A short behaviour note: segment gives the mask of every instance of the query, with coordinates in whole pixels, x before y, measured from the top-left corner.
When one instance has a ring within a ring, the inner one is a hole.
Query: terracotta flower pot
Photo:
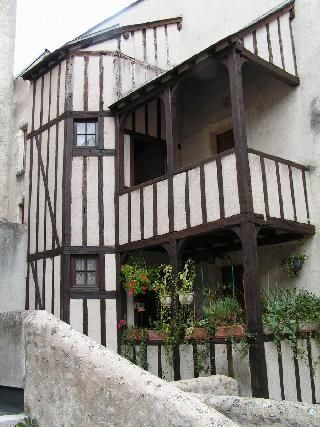
[[[153,341],[161,340],[163,341],[165,337],[164,336],[163,332],[156,330],[148,330],[148,336],[149,340],[155,340]]]
[[[239,337],[243,336],[245,332],[244,330],[244,326],[242,325],[232,325],[228,326],[218,326],[216,329],[214,336],[217,338],[235,337]]]
[[[308,333],[312,332],[319,331],[320,327],[319,323],[317,322],[307,322],[300,324],[300,332],[304,333]]]
[[[207,329],[206,328],[202,328],[198,327],[200,328],[193,328],[193,330],[190,336],[188,337],[191,339],[200,340],[204,340],[209,338],[209,334]]]
[[[126,335],[125,340],[131,340],[133,339],[137,341],[141,341],[143,337],[143,332],[140,330],[133,329],[128,331],[127,331]]]

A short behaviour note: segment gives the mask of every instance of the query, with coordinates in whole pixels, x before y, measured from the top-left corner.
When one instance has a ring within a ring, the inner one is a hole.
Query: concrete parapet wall
[[[38,420],[40,426],[73,425],[90,427],[103,426],[200,426],[236,426],[233,422],[215,410],[210,408],[195,397],[191,396],[172,385],[135,366],[115,353],[95,343],[66,324],[44,311],[21,313],[8,313],[0,314],[1,326],[8,329],[12,326],[23,331],[25,342],[25,410]],[[0,334],[0,346],[4,336]]]

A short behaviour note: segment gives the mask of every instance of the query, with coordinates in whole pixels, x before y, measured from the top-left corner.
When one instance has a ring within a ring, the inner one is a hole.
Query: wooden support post
[[[240,225],[240,234],[242,245],[242,259],[244,270],[244,294],[246,311],[247,329],[248,333],[254,334],[254,339],[252,344],[249,348],[249,358],[251,377],[252,394],[254,397],[269,398],[267,373],[263,333],[261,304],[260,297],[260,289],[258,269],[257,236],[255,225],[253,223],[245,222]]]

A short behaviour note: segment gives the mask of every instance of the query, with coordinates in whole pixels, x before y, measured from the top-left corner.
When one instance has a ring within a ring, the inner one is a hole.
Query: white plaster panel
[[[129,56],[133,56],[134,40],[134,32],[133,35],[130,31],[129,36],[127,39],[122,36],[120,40],[120,49],[121,53],[122,53]]]
[[[88,111],[99,111],[100,94],[99,77],[100,76],[99,71],[99,57],[95,56],[90,56],[88,63]]]
[[[294,220],[293,201],[292,203],[291,190],[290,185],[289,170],[288,166],[283,164],[279,163],[279,167],[281,186],[283,203],[284,217],[285,219]]]
[[[120,244],[124,244],[128,242],[128,196],[129,195],[125,194],[119,197],[119,242]]]
[[[192,345],[184,344],[186,345],[180,345],[179,347],[180,359],[180,368],[181,380],[193,378],[194,376],[194,370],[193,353],[193,349]]]
[[[312,404],[312,394],[310,376],[310,371],[308,361],[306,357],[304,358],[298,358],[299,371],[302,402],[308,403]],[[304,338],[304,340],[298,340],[298,345],[299,347],[306,356],[307,354],[307,342]]]
[[[258,55],[265,60],[269,62],[269,54],[267,38],[267,33],[265,25],[261,25],[256,31],[257,45],[258,51]]]
[[[285,15],[280,16],[280,23],[282,40],[284,56],[285,65],[286,71],[287,71],[292,74],[295,74],[294,60],[293,58],[292,47],[290,30],[289,21],[290,17],[289,19],[290,14],[286,13]]]
[[[45,309],[49,312],[51,312],[52,300],[52,264],[53,258],[47,258],[46,261],[45,282]]]
[[[251,181],[253,197],[254,212],[265,216],[265,207],[262,174],[260,161],[260,157],[257,155],[249,153],[249,163],[250,167]]]
[[[200,225],[203,221],[202,217],[201,202],[200,176],[200,168],[196,168],[188,171],[189,185],[189,192],[190,214],[190,222],[191,226]]]
[[[87,242],[88,246],[95,246],[99,245],[99,220],[98,197],[98,157],[88,157],[87,160]]]
[[[114,68],[114,61],[117,59],[112,56],[103,56],[103,97],[104,109],[105,109],[115,101],[114,90],[115,83]]]
[[[199,375],[200,377],[209,376],[210,374],[210,367],[211,369],[210,362],[210,355],[209,348],[202,344],[197,344],[197,346],[198,352],[202,353],[202,354],[207,357],[203,360],[203,370],[200,369],[199,371]]]
[[[42,79],[40,76],[36,82],[35,104],[34,113],[34,129],[38,129],[40,126],[40,120],[41,100],[41,91]]]
[[[58,66],[55,66],[51,71],[51,99],[50,116],[50,120],[56,118],[57,114],[57,95],[58,75]]]
[[[53,258],[54,278],[54,315],[59,318],[60,318],[60,286],[61,278],[60,274],[61,266],[61,257],[59,256],[54,258]]]
[[[297,396],[294,371],[295,372],[294,366],[293,355],[292,351],[289,345],[286,341],[281,341],[281,349],[283,365],[283,375],[284,389],[286,400],[297,401]]]
[[[146,30],[146,51],[147,61],[149,64],[156,65],[156,60],[155,62],[156,55],[154,37],[154,29],[152,28],[150,28]]]
[[[116,290],[116,258],[115,254],[105,254],[105,287],[107,291],[112,291]]]
[[[35,139],[32,140],[33,150],[33,159],[32,182],[32,190],[30,208],[30,253],[34,253],[36,248],[36,220],[37,198],[37,189],[38,163],[38,157]]]
[[[177,231],[186,228],[186,222],[185,199],[185,191],[186,177],[186,173],[181,173],[174,176],[173,181],[174,205],[174,230]]]
[[[54,197],[55,175],[55,168],[56,136],[56,131],[55,126],[50,128],[50,134],[48,134],[49,154],[48,174],[47,178],[49,194],[50,198],[52,209],[54,205]],[[46,247],[48,249],[52,249],[52,222],[50,214],[49,206],[47,202],[46,213],[47,217],[46,226],[46,234],[47,238]]]
[[[136,241],[141,239],[141,235],[140,216],[140,190],[136,190],[136,191],[131,192],[131,241]]]
[[[25,190],[25,206],[28,207],[30,202],[29,197],[29,181],[30,161],[30,156],[31,142],[30,139],[26,145],[26,155],[25,160],[26,158],[25,173],[25,182],[24,186]],[[28,208],[26,208],[25,211],[25,223],[28,224]]]
[[[222,158],[221,162],[222,164],[223,188],[224,195],[225,213],[226,217],[228,217],[240,213],[239,196],[238,192],[237,173],[236,158],[234,154],[227,156]]]
[[[98,299],[89,299],[87,300],[88,312],[88,336],[95,341],[100,344],[101,342],[101,328],[100,307],[100,300]]]
[[[315,362],[319,361],[320,355],[320,351],[319,344],[316,339],[311,339],[311,346],[312,360]],[[314,377],[315,389],[316,401],[318,402],[320,399],[320,370],[316,368]]]
[[[135,88],[142,86],[147,80],[147,69],[143,66],[139,64],[135,64],[134,80],[135,84]]]
[[[174,373],[172,361],[172,352],[170,347],[169,346],[167,350],[164,346],[161,346],[161,355],[162,369],[163,379],[167,381],[173,381],[174,379]]]
[[[56,220],[57,232],[61,242],[62,236],[62,187],[63,173],[64,151],[64,122],[59,123],[58,138],[58,152],[57,175],[57,191],[56,214]]]
[[[107,299],[106,302],[106,347],[107,347],[115,352],[117,352],[117,321],[116,304],[116,300]]]
[[[292,167],[292,174],[294,190],[295,198],[295,203],[297,216],[297,220],[298,222],[307,223],[308,221],[305,200],[302,172],[301,170],[296,168]]]
[[[104,213],[104,245],[114,245],[115,241],[115,208],[114,203],[115,181],[115,174],[114,157],[105,156],[103,159],[103,191]]]
[[[275,19],[269,23],[269,31],[272,50],[273,60],[274,65],[278,66],[279,68],[283,68],[282,63],[279,38],[278,30],[278,26],[277,19]]]
[[[118,49],[118,41],[115,37],[115,39],[112,39],[104,41],[100,43],[97,43],[93,45],[91,45],[87,48],[84,48],[80,50],[84,52],[97,51],[114,51]]]
[[[137,30],[135,31],[134,31],[132,43],[133,49],[132,55],[129,55],[139,60],[143,60],[144,59],[144,55],[143,42],[142,30]]]
[[[84,110],[84,57],[75,56],[73,60],[73,110],[80,111]]]
[[[147,351],[147,357],[148,367],[148,371],[152,373],[153,375],[158,376],[158,346],[148,346]]]
[[[168,65],[167,44],[167,37],[166,35],[164,26],[160,26],[162,27],[157,27],[157,36],[158,56],[158,66],[164,70],[168,69]]]
[[[181,58],[180,51],[179,47],[181,42],[181,36],[182,32],[178,30],[177,25],[178,24],[169,24],[171,25],[167,25],[168,45],[168,60],[170,67],[172,67],[180,63],[181,63]]]
[[[228,369],[227,356],[227,352],[226,345],[224,344],[216,344],[215,347],[215,358],[216,370],[216,374],[227,375],[228,377]]]
[[[273,160],[265,159],[265,166],[267,186],[268,197],[269,209],[270,216],[273,217],[280,218],[280,214],[279,195],[278,188],[275,162]]]
[[[82,220],[83,216],[82,193],[82,183],[83,165],[83,161],[82,157],[73,157],[72,162],[71,189],[71,246],[82,246]]]
[[[81,333],[83,333],[83,300],[81,299],[70,299],[70,326],[76,330]]]
[[[153,188],[151,185],[143,188],[144,208],[144,236],[145,238],[149,238],[153,236]]]
[[[43,101],[43,124],[47,123],[48,122],[49,112],[49,101],[50,81],[50,72],[47,72],[44,76],[44,82]]]
[[[244,40],[244,45],[245,49],[246,49],[253,53],[254,51],[253,39],[253,35],[251,31],[249,34],[245,35]]]
[[[124,185],[128,187],[130,186],[131,182],[131,172],[130,174],[131,168],[131,163],[130,159],[131,155],[131,140],[130,135],[124,134],[124,145],[123,149],[124,153]]]
[[[65,93],[66,73],[66,61],[62,61],[61,63],[60,82],[60,87],[59,106],[59,115],[63,113],[65,110]]]
[[[282,400],[281,395],[280,380],[279,376],[278,361],[278,354],[274,342],[270,341],[265,343],[265,348],[266,360],[267,370],[268,386],[270,399],[281,401]]]
[[[39,175],[40,173],[39,186],[39,212],[38,245],[38,249],[40,252],[44,250],[44,219],[46,207],[45,200],[45,190],[43,176],[40,168]],[[40,150],[43,163],[44,170],[46,170],[47,156],[46,157],[47,148],[47,144],[48,132],[46,131],[42,133],[40,146]]]
[[[169,225],[168,202],[168,180],[157,182],[157,232],[159,235],[164,234],[169,232]]]
[[[31,267],[31,265],[30,264],[29,271],[29,308],[30,310],[34,310],[36,308],[35,305],[35,284],[33,275]]]
[[[244,358],[233,346],[233,353],[232,351],[233,356],[234,378],[238,381],[239,387],[239,395],[241,396],[252,397],[251,382],[251,375],[249,365],[250,367],[249,361],[249,357],[248,353]]]
[[[218,220],[220,217],[220,212],[219,193],[217,177],[217,169],[216,162],[211,162],[204,165],[205,185],[206,206],[207,210],[207,218],[208,222]]]
[[[313,222],[312,220],[313,216],[313,206],[312,199],[311,184],[311,180],[310,173],[308,172],[305,173],[306,182],[307,196],[309,211],[309,219],[312,224]]]
[[[121,91],[121,95],[123,96],[127,94],[133,90],[134,88],[134,75],[132,67],[132,62],[127,59],[122,58],[117,60],[120,61],[120,71],[121,87],[119,88]]]
[[[115,149],[115,119],[112,117],[105,117],[104,120],[104,148],[109,149]]]
[[[42,287],[43,281],[43,264],[44,260],[41,259],[41,260],[36,261],[35,264],[37,277],[39,290],[41,301],[42,303],[43,301],[43,285]],[[38,308],[39,310],[39,307]]]

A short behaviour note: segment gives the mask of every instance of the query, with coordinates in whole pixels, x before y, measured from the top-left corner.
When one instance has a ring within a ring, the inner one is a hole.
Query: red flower
[[[147,281],[148,279],[148,277],[143,273],[141,274],[141,278],[143,281]]]
[[[119,321],[117,325],[117,328],[120,329],[120,328],[125,326],[126,325],[126,321],[122,319],[122,320]]]
[[[147,291],[148,289],[147,285],[146,287],[145,285],[143,288],[144,291]]]

